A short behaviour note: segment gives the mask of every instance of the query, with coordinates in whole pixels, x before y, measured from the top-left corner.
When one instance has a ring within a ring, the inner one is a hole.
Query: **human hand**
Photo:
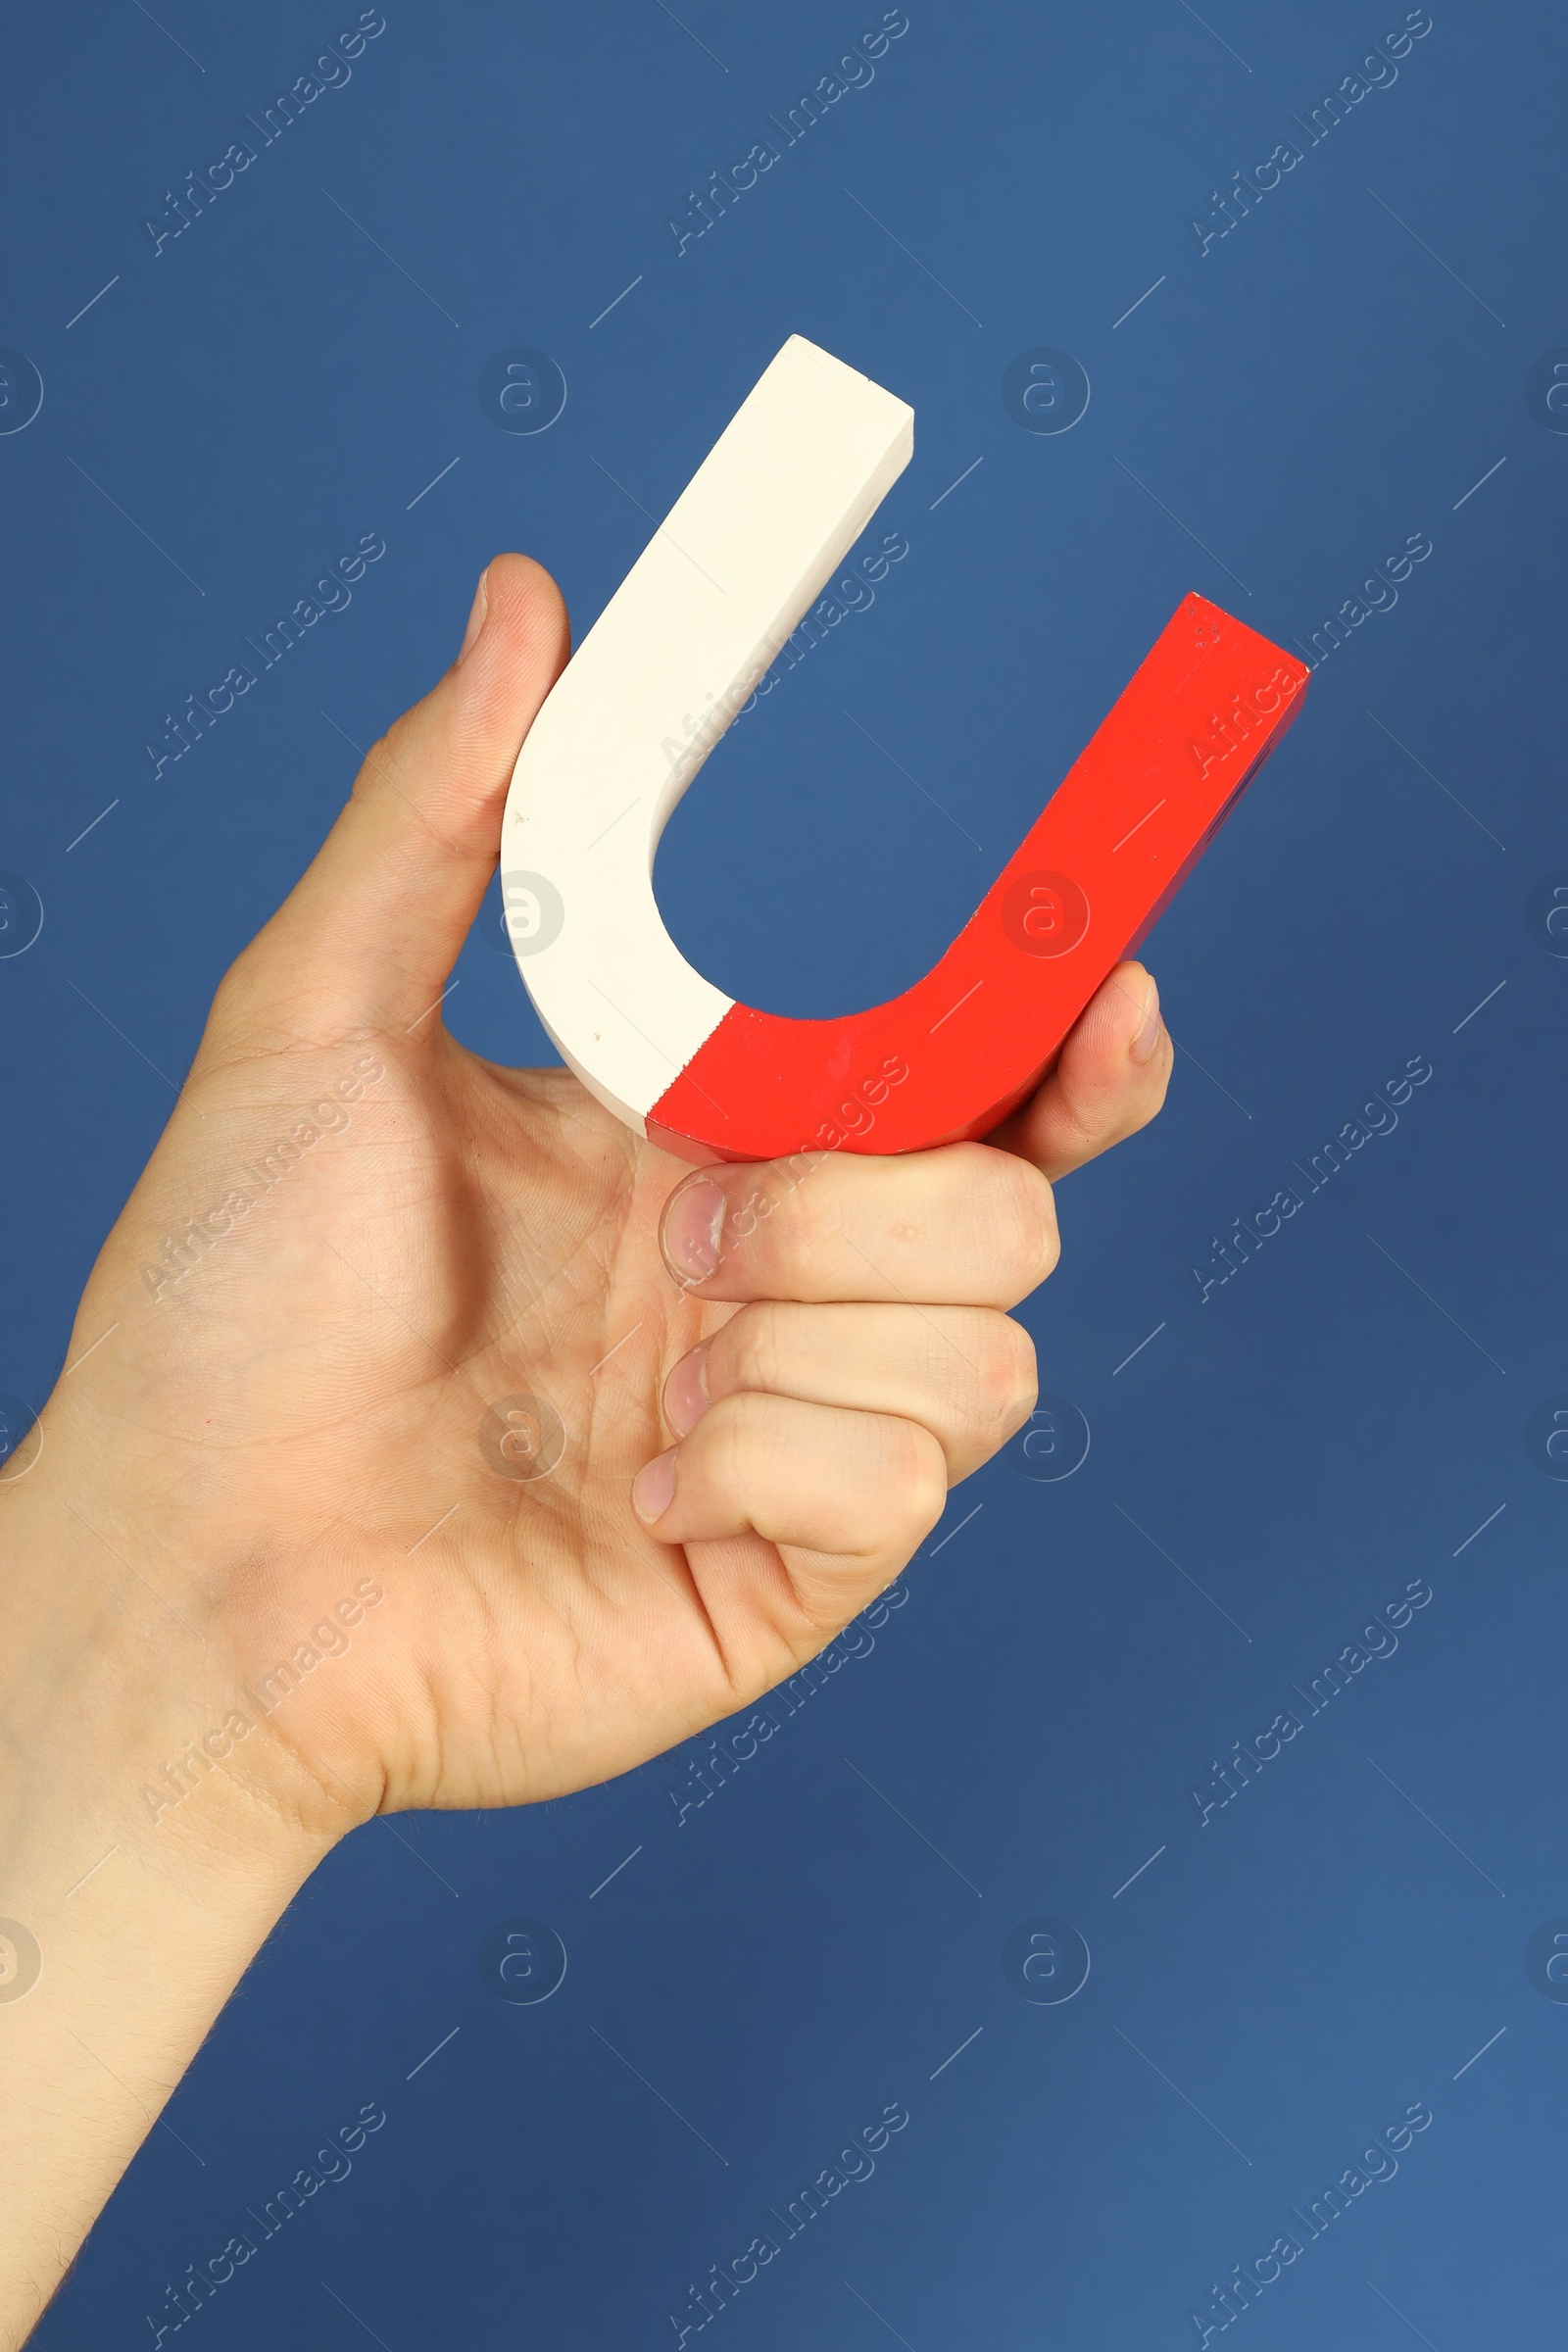
[[[343,816],[295,892],[224,979],[178,1107],[88,1282],[27,1506],[68,1511],[98,1538],[111,1583],[131,1562],[191,1630],[207,1690],[226,1688],[255,1736],[231,1733],[224,1767],[273,1805],[330,1831],[383,1809],[528,1802],[622,1772],[792,1674],[896,1575],[940,1514],[948,1486],[987,1460],[1033,1408],[1033,1347],[1006,1310],[1050,1273],[1058,1250],[1050,1183],[1154,1115],[1172,1058],[1147,973],[1123,964],[1081,1018],[1052,1077],[1000,1140],[882,1160],[845,1155],[692,1173],[617,1124],[564,1070],[505,1070],[468,1054],[444,1029],[438,1001],[497,859],[503,801],[521,737],[566,656],[566,620],[554,583],[525,558],[502,557],[488,568],[462,659],[368,756]],[[197,1653],[166,1618],[174,1675],[193,1681]]]
[[[91,1273],[57,1394],[0,1479],[0,2070],[8,2111],[27,2123],[0,2147],[0,2347],[18,2346],[232,1986],[298,1886],[347,1828],[401,1807],[524,1803],[616,1775],[790,1676],[891,1581],[940,1514],[948,1486],[982,1464],[1027,1417],[1035,1396],[1032,1344],[1005,1312],[1051,1271],[1057,1250],[1051,1182],[1148,1121],[1162,1102],[1172,1052],[1142,967],[1119,966],[1070,1035],[1054,1075],[992,1141],[884,1160],[832,1154],[694,1172],[630,1134],[563,1070],[511,1071],[467,1054],[442,1027],[439,999],[497,861],[503,803],[519,743],[566,655],[562,601],[538,565],[510,555],[488,567],[459,662],[368,757],[349,805],[298,888],[225,977],[174,1115]]]

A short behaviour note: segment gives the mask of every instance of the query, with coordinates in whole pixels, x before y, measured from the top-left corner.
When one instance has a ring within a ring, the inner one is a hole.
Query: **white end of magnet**
[[[913,452],[913,410],[798,334],[773,359],[582,643],[537,716],[514,768],[503,831],[501,881],[518,965],[543,1023],[565,1060],[604,1104],[641,1133],[649,1112],[734,1003],[692,968],[667,934],[652,892],[653,861],[663,824],[694,775],[861,531]]]

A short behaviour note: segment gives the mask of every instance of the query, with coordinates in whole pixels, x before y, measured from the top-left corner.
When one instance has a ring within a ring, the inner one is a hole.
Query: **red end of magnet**
[[[1188,596],[969,921],[929,973],[902,995],[866,1011],[828,1020],[792,1019],[735,1004],[648,1114],[650,1140],[690,1160],[759,1160],[828,1149],[888,1155],[985,1136],[1027,1097],[1053,1065],[1066,1035],[1105,977],[1145,937],[1298,709],[1308,666],[1196,594]]]

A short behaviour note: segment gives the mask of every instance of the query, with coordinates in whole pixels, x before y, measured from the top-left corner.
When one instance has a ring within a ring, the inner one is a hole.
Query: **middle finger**
[[[686,1436],[710,1405],[738,1393],[760,1391],[807,1402],[911,1420],[927,1429],[942,1446],[951,1485],[982,1466],[1026,1420],[1036,1401],[1035,1350],[1026,1330],[1000,1311],[977,1307],[760,1301],[743,1306],[720,1330],[676,1362],[663,1385],[663,1414],[677,1440]]]

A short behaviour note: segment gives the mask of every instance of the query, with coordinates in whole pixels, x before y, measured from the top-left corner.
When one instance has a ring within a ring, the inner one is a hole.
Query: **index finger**
[[[666,1266],[677,1283],[701,1298],[730,1302],[769,1298],[814,1303],[841,1300],[1011,1306],[1040,1284],[1056,1263],[1058,1245],[1051,1185],[1024,1157],[974,1143],[887,1157],[841,1153],[802,1154],[791,1160],[709,1166],[693,1173],[671,1195],[661,1224],[661,1244]]]

